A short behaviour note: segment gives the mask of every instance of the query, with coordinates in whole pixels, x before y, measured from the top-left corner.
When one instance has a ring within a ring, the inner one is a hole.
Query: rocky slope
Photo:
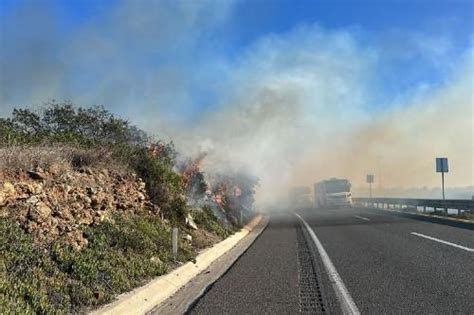
[[[46,245],[60,238],[64,238],[68,243],[77,249],[80,249],[87,245],[87,240],[79,229],[79,225],[97,225],[106,220],[111,219],[113,213],[118,212],[126,214],[133,214],[139,212],[159,214],[159,208],[151,204],[148,200],[145,189],[145,184],[132,173],[113,170],[86,168],[62,170],[51,167],[47,170],[37,169],[30,171],[0,172],[0,217],[9,217],[13,219],[28,233],[32,235],[37,244]]]

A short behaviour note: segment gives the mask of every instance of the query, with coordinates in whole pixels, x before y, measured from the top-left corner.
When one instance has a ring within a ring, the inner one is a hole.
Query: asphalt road
[[[294,225],[290,223],[287,217],[273,217],[265,231],[260,235],[249,249],[242,255],[225,275],[215,283],[206,295],[202,298],[191,312],[193,314],[259,314],[263,311],[274,314],[293,314],[299,312],[299,300],[298,289],[299,283],[298,274],[297,251],[298,245]]]
[[[309,209],[298,211],[311,228],[321,243],[353,301],[362,314],[384,314],[388,313],[405,314],[474,314],[474,234],[474,230],[466,225],[453,226],[440,222],[428,222],[412,217],[402,216],[380,210],[350,209]],[[279,215],[273,216],[267,228],[248,250],[222,278],[218,280],[197,303],[191,313],[198,314],[250,314],[341,313],[339,302],[318,250],[294,215]]]

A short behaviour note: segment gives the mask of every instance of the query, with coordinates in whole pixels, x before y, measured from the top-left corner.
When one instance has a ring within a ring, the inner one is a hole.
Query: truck
[[[293,187],[290,191],[289,194],[289,202],[295,207],[300,208],[304,208],[308,207],[309,209],[312,205],[311,198],[311,190],[310,186],[301,186],[297,187]]]
[[[316,208],[327,207],[343,207],[352,206],[352,198],[351,183],[346,179],[331,178],[331,179],[321,181],[315,184],[314,185],[314,200]]]

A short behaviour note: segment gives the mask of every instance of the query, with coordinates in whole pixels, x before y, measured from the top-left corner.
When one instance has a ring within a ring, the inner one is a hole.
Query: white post
[[[174,258],[176,259],[178,250],[178,228],[173,228],[172,231],[172,253]]]
[[[444,179],[444,172],[441,172],[442,176],[442,197],[444,201],[445,199],[445,194]]]

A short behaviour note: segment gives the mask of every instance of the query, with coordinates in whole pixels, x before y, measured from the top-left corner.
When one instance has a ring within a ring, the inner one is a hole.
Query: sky
[[[474,2],[457,0],[317,1],[257,0],[185,1],[0,0],[0,115],[8,115],[15,106],[40,107],[47,100],[70,100],[81,106],[100,104],[144,129],[168,140],[173,139],[182,151],[192,155],[201,150],[210,151],[207,168],[244,167],[260,177],[264,200],[285,192],[289,186],[302,184],[309,185],[326,177],[348,177],[357,185],[362,185],[367,172],[373,172],[384,186],[437,186],[439,180],[433,169],[434,158],[439,155],[450,156],[454,168],[446,184],[454,186],[473,185],[474,172],[473,77]]]

